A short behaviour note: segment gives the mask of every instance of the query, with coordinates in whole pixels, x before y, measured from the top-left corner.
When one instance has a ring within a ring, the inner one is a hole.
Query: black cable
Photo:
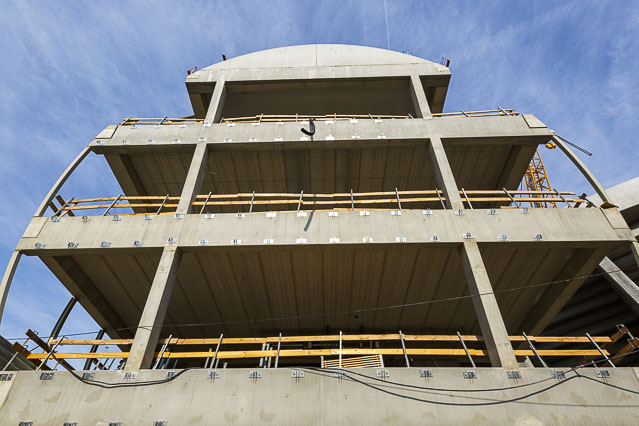
[[[455,389],[439,388],[407,384],[387,380],[369,376],[351,370],[337,369],[330,369],[314,367],[304,367],[302,368],[314,371],[322,371],[339,372],[353,374],[369,379],[382,382],[387,384],[416,389],[443,392],[491,392],[502,391],[530,386],[546,382],[555,378],[550,377],[540,380],[534,382],[511,386],[498,388],[470,389]]]
[[[637,395],[639,395],[639,391],[632,390],[627,388],[600,380],[597,380],[593,378],[586,376],[581,376],[581,377],[595,382],[600,384],[614,388],[618,390],[619,390]]]
[[[112,329],[114,331],[135,330],[139,328],[148,329],[155,327],[189,327],[211,325],[231,325],[275,321],[280,321],[344,315],[408,307],[421,306],[434,303],[454,301],[487,295],[492,295],[546,286],[568,282],[579,279],[583,279],[607,275],[610,273],[621,272],[639,268],[639,265],[626,268],[619,268],[613,271],[597,273],[560,280],[508,289],[496,290],[475,295],[468,295],[424,301],[370,308],[363,308],[354,310],[328,313],[323,313],[293,316],[272,318],[252,319],[245,320],[178,324],[146,325],[129,327],[125,327]],[[74,333],[64,334],[68,337],[98,333],[97,331]],[[4,338],[7,340],[21,340],[24,338]],[[40,336],[44,339],[48,338]]]
[[[441,405],[465,407],[470,406],[488,406],[505,404],[520,401],[547,391],[563,384],[571,380],[581,376],[577,374],[546,387],[529,393],[524,395],[504,400],[498,400],[486,402],[468,403],[462,403],[439,401],[429,400],[402,394],[378,387],[350,376],[347,374],[342,375],[355,382],[378,391],[394,396],[419,402]],[[456,395],[448,395],[454,397]]]

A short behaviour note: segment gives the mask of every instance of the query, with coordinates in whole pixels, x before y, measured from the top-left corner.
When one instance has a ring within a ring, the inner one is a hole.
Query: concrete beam
[[[418,75],[411,75],[410,80],[410,93],[412,102],[416,112],[418,118],[432,118],[432,114],[427,101],[426,97],[425,92],[420,79]]]
[[[151,220],[145,220],[143,215],[121,216],[120,221],[114,222],[110,216],[92,216],[87,223],[80,217],[64,217],[58,222],[35,217],[27,229],[33,230],[18,243],[17,249],[28,255],[46,256],[63,253],[76,253],[88,250],[100,251],[162,249],[169,237],[177,238],[180,248],[197,247],[200,240],[206,240],[210,246],[229,246],[233,240],[240,239],[243,245],[264,245],[264,239],[273,239],[272,245],[297,244],[297,239],[303,236],[309,244],[330,244],[329,238],[338,237],[341,244],[362,244],[362,237],[372,237],[375,244],[395,244],[398,236],[407,236],[407,243],[441,244],[463,242],[462,234],[471,232],[478,243],[496,243],[515,247],[533,245],[547,247],[606,247],[610,249],[628,245],[630,236],[613,228],[600,209],[530,209],[527,214],[522,214],[516,209],[498,209],[489,221],[486,209],[465,210],[463,216],[456,216],[454,210],[432,210],[431,215],[424,215],[423,210],[410,210],[405,208],[400,216],[393,216],[390,210],[371,211],[363,217],[358,211],[340,211],[338,216],[329,216],[327,212],[307,213],[308,217],[299,217],[296,211],[278,212],[272,218],[264,212],[247,213],[239,219],[234,213],[218,214],[207,218],[198,214],[189,214],[179,221],[172,215],[153,215]],[[112,243],[108,249],[100,248],[102,240]],[[497,235],[507,235],[508,241],[498,242]],[[134,241],[141,241],[144,248],[133,248]],[[68,249],[69,241],[79,244],[77,248]],[[533,236],[542,235],[542,241],[534,241]],[[438,235],[438,242],[432,242],[430,236]],[[36,248],[35,243],[46,244],[45,248]]]
[[[605,254],[606,250],[600,248],[598,249],[589,249],[579,250],[572,256],[567,264],[559,273],[553,281],[555,283],[550,285],[532,309],[530,314],[517,329],[533,335],[541,334],[551,321],[579,288],[601,261]]]
[[[208,162],[208,147],[206,143],[198,143],[195,150],[187,175],[176,212],[178,214],[187,214],[192,212],[192,204],[200,190],[205,174]]]
[[[523,176],[522,175],[521,171],[525,169],[530,163],[532,156],[529,154],[530,150],[521,145],[513,145],[505,166],[504,167],[499,178],[497,186],[499,188],[512,188],[517,187]]]
[[[619,295],[633,312],[639,317],[639,287],[622,271],[620,271],[616,264],[606,256],[598,265],[598,269],[605,273],[604,278]]]
[[[475,310],[492,366],[515,370],[518,366],[501,313],[498,306],[479,248],[476,242],[472,240],[464,241],[463,246],[460,250],[462,265]]]
[[[14,275],[20,260],[22,254],[19,250],[15,250],[10,257],[9,262],[6,268],[0,283],[0,325],[1,323],[4,309],[10,288]]]
[[[216,82],[210,104],[206,115],[205,122],[208,123],[217,123],[221,120],[221,116],[226,96],[227,87],[225,82],[222,78]]]
[[[443,189],[446,199],[446,207],[456,210],[463,210],[464,207],[458,192],[458,188],[443,146],[441,140],[438,136],[431,135],[429,141],[429,155],[433,168],[436,180],[439,188]]]
[[[91,146],[86,146],[66,168],[51,188],[34,214],[34,216],[43,216],[47,209],[49,204],[53,199],[70,176],[92,150]]]
[[[136,331],[130,354],[125,368],[128,372],[151,368],[157,344],[176,279],[182,253],[174,247],[166,247],[163,252],[146,301],[139,325]]]
[[[601,199],[602,203],[607,203],[614,204],[611,200],[603,186],[596,178],[592,172],[588,168],[561,138],[557,136],[553,136],[552,138],[555,143],[573,163],[578,168],[582,174],[589,182]]]
[[[200,137],[204,137],[212,145],[211,149],[241,150],[246,149],[254,150],[279,148],[283,149],[316,146],[367,147],[372,144],[385,146],[395,142],[406,146],[423,143],[429,134],[438,135],[447,146],[538,145],[547,142],[552,136],[552,132],[546,128],[530,128],[522,116],[498,116],[470,117],[459,116],[455,117],[437,117],[432,120],[398,119],[376,120],[361,119],[356,123],[345,121],[337,121],[330,125],[319,124],[313,141],[300,141],[300,123],[285,122],[281,124],[265,122],[260,123],[258,135],[255,126],[251,123],[238,123],[233,126],[214,122],[210,127],[194,124],[179,127],[175,125],[151,126],[119,126],[113,138],[104,140],[94,140],[91,145],[97,153],[145,151],[151,149],[157,149],[165,145],[175,147],[172,140],[179,139],[182,145],[195,145]],[[153,139],[156,143],[150,146],[147,139]],[[126,146],[121,143],[122,139],[128,140]],[[384,132],[385,138],[378,138],[379,134]],[[356,132],[360,139],[351,138]],[[326,139],[329,134],[335,139]],[[274,138],[283,139],[276,142]]]

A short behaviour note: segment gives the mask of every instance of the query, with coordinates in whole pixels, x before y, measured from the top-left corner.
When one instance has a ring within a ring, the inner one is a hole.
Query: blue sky
[[[452,80],[444,111],[491,109],[499,105],[536,115],[559,134],[595,153],[583,159],[607,187],[639,175],[639,152],[634,138],[639,132],[637,116],[639,92],[639,4],[635,2],[536,1],[532,2],[387,1],[387,28],[384,1],[299,1],[165,2],[29,2],[1,1],[0,28],[0,94],[0,197],[0,269],[4,267],[39,202],[63,169],[101,129],[128,116],[184,116],[192,113],[184,85],[186,70],[195,65],[204,67],[220,60],[223,53],[228,57],[279,46],[313,43],[358,44],[405,51],[436,62],[443,55],[451,59]],[[0,329],[5,337],[20,337],[28,327],[47,335],[70,295],[37,258],[23,258],[15,278]],[[102,158],[93,155],[83,164],[61,193],[64,197],[116,195],[120,191]],[[593,192],[559,150],[542,151],[554,187],[579,192]],[[98,330],[87,314],[77,306],[63,333]]]

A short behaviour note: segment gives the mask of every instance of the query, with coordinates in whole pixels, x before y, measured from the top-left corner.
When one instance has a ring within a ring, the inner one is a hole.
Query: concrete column
[[[489,280],[477,243],[473,240],[464,241],[460,254],[463,268],[478,320],[492,367],[502,367],[506,369],[516,369],[518,366],[507,331]]]
[[[613,204],[610,198],[604,188],[587,167],[562,139],[556,136],[551,137],[555,143],[573,163],[576,166],[591,185],[599,196],[603,204],[608,203]]]
[[[224,105],[226,94],[226,84],[224,80],[218,80],[215,84],[214,90],[211,99],[208,110],[206,115],[205,122],[212,123],[216,123],[220,121],[221,117],[222,110]]]
[[[20,251],[16,250],[12,253],[4,274],[0,283],[0,325],[1,322],[5,305],[13,278],[22,254]]]
[[[174,247],[165,247],[159,262],[146,302],[125,368],[128,372],[151,368],[158,341],[177,275],[181,257],[181,253]]]
[[[192,204],[200,189],[206,171],[208,160],[208,145],[204,142],[199,142],[196,147],[185,181],[178,206],[176,212],[178,214],[187,214],[193,211]]]
[[[43,216],[46,211],[49,204],[61,188],[72,173],[89,153],[91,151],[91,147],[87,145],[69,165],[60,176],[51,188],[34,214],[37,217]]]
[[[426,118],[430,119],[433,118],[425,94],[421,81],[418,75],[410,75],[410,93],[413,104],[418,118]]]
[[[429,141],[429,153],[438,187],[443,190],[446,198],[446,206],[455,210],[459,210],[464,208],[458,191],[459,191],[447,158],[442,142],[438,135],[431,135]]]

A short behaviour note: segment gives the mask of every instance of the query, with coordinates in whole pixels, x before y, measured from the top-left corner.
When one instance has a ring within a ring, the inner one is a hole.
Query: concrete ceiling
[[[428,153],[427,142],[417,142],[408,144],[337,149],[320,145],[313,149],[278,149],[213,151],[209,157],[208,166],[200,194],[226,194],[258,192],[315,193],[354,192],[407,190],[431,190],[437,187]],[[458,186],[468,189],[517,189],[537,145],[504,144],[468,146],[451,146],[446,149]],[[105,156],[126,195],[166,195],[179,196],[191,161],[192,148],[168,151],[148,149],[127,154],[109,154]],[[238,207],[225,208],[211,207],[207,212],[238,212]],[[271,206],[271,210],[284,210],[286,206]]]
[[[184,253],[162,334],[183,337],[214,337],[222,332],[228,336],[247,336],[270,335],[280,331],[287,334],[350,332],[395,332],[400,329],[407,333],[480,333],[471,299],[444,300],[468,295],[457,249],[444,243],[436,246],[410,244],[394,245],[244,247],[219,249],[208,247]],[[83,253],[69,256],[42,258],[72,292],[81,296],[81,302],[103,327],[137,327],[159,257],[159,250],[135,253],[94,255]],[[549,249],[524,245],[518,248],[505,244],[489,244],[482,249],[487,271],[497,293],[497,299],[509,332],[520,333],[520,326],[532,311],[547,287],[531,287],[554,280],[580,249],[568,246],[555,246]],[[368,311],[364,310],[443,299],[436,303]],[[530,287],[525,290],[506,291],[520,287]],[[364,311],[338,314],[359,309]]]

